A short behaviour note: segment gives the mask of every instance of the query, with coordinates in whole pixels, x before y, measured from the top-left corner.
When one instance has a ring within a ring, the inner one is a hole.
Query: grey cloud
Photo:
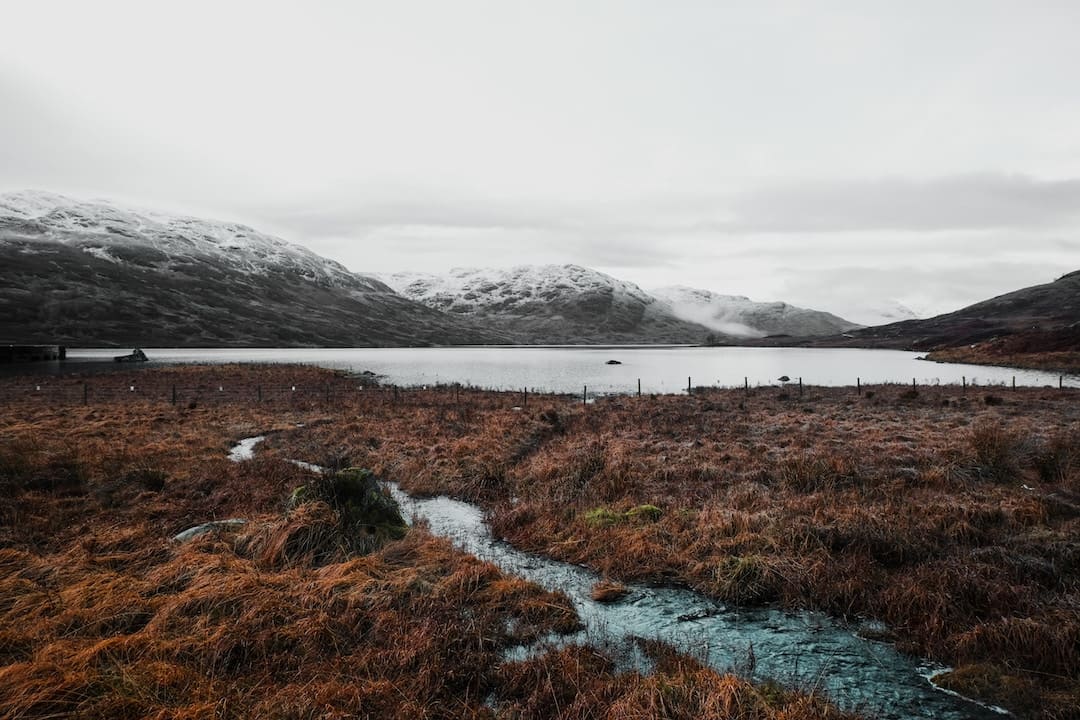
[[[368,202],[359,199],[355,204],[341,204],[323,208],[315,208],[267,211],[267,215],[274,223],[307,235],[347,235],[364,233],[378,227],[427,227],[471,229],[555,229],[561,225],[558,219],[553,219],[541,212],[493,204],[482,207],[466,204],[437,203],[420,201]]]
[[[568,262],[613,268],[667,266],[673,258],[671,243],[649,226],[625,219],[626,212],[618,208],[565,205],[537,200],[528,205],[524,203],[459,197],[427,201],[423,191],[400,189],[396,194],[416,196],[416,200],[339,202],[325,207],[265,208],[257,211],[278,234],[316,248],[333,246],[339,258],[350,243],[395,247],[413,254],[453,251],[464,257],[483,257],[473,263],[502,265],[528,261],[528,257],[546,257],[552,262]]]
[[[1080,179],[1042,180],[1023,175],[980,173],[921,179],[893,177],[869,180],[821,181],[781,184],[745,192],[731,198],[732,221],[713,225],[716,230],[747,232],[841,232],[875,230],[929,231],[944,230],[1048,227],[1080,219]]]
[[[442,195],[403,187],[375,198],[360,191],[355,201],[319,206],[263,209],[268,220],[301,236],[363,235],[378,227],[418,227],[578,233],[621,239],[637,236],[710,235],[787,235],[797,233],[833,234],[881,231],[927,233],[946,231],[1024,230],[1063,227],[1080,221],[1080,179],[1043,180],[1024,175],[980,173],[923,179],[895,177],[876,179],[816,180],[783,183],[723,194],[589,204],[580,202],[560,203],[531,198],[522,200]]]

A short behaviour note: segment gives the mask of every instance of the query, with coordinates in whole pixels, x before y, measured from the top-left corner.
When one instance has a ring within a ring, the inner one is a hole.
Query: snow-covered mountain
[[[343,266],[299,246],[239,224],[125,209],[103,201],[81,201],[53,193],[34,191],[23,191],[0,195],[0,219],[5,225],[4,237],[9,239],[20,234],[67,245],[99,259],[120,264],[132,261],[131,255],[150,248],[161,255],[155,259],[143,258],[161,270],[177,269],[193,262],[216,262],[241,272],[259,275],[286,274],[321,286],[387,292],[387,288],[372,278],[351,273]]]
[[[720,333],[741,337],[758,338],[773,335],[788,335],[798,337],[838,334],[861,326],[829,313],[793,306],[783,302],[755,302],[744,296],[724,295],[705,290],[680,286],[674,286],[651,290],[652,295],[667,304],[676,317],[703,325]]]
[[[105,201],[83,201],[49,193],[28,191],[0,195],[0,338],[17,342],[140,345],[324,345],[329,346],[412,345],[507,341],[507,337],[403,298],[374,278],[349,272],[345,267],[305,249],[239,224],[126,209]]]
[[[729,340],[784,334],[796,336],[836,334],[860,326],[833,315],[780,303],[759,303],[740,296],[728,296],[686,287],[673,287],[647,292],[634,284],[597,271],[575,265],[527,265],[504,269],[456,268],[445,274],[399,273],[378,277],[403,295],[445,312],[483,319],[508,331],[526,330],[535,342],[563,343],[584,342],[703,342],[710,334],[728,336]]]
[[[631,283],[576,265],[524,265],[506,269],[457,268],[441,275],[402,272],[378,277],[403,295],[433,308],[453,314],[482,320],[484,325],[520,335],[521,341],[540,344],[611,343],[700,343],[710,331],[697,323],[674,317],[669,307]]]

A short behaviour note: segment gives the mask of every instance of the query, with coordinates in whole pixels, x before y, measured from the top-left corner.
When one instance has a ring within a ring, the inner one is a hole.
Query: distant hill
[[[452,315],[479,321],[486,327],[516,336],[519,342],[535,344],[632,343],[702,343],[711,332],[707,327],[675,317],[668,306],[633,284],[587,268],[569,265],[526,265],[505,269],[457,268],[441,275],[405,272],[378,276],[406,297]]]
[[[814,347],[855,347],[888,348],[930,352],[929,359],[947,361],[1035,368],[1080,374],[1080,270],[1065,275],[1052,282],[1015,291],[974,304],[953,312],[922,320],[911,320],[850,331],[840,335],[775,342],[762,341],[758,344],[781,344]]]
[[[782,302],[755,302],[744,296],[723,295],[706,290],[679,286],[651,290],[652,295],[668,304],[673,314],[681,319],[698,323],[718,332],[741,337],[762,337],[771,335],[810,336],[834,334],[862,327],[830,313],[798,307]]]
[[[876,346],[923,350],[933,350],[976,343],[993,338],[1015,335],[1046,338],[1046,343],[1055,346],[1067,345],[1071,331],[1080,327],[1080,270],[1068,274],[1051,283],[1025,288],[974,304],[953,312],[922,320],[911,320],[858,330],[849,333],[856,342],[872,343]]]
[[[442,274],[404,272],[378,276],[403,295],[440,311],[481,320],[486,327],[517,335],[522,343],[572,344],[585,343],[699,343],[714,340],[734,345],[744,339],[779,334],[804,336],[835,333],[859,326],[827,313],[795,307],[782,302],[760,303],[741,296],[722,295],[705,290],[675,286],[647,292],[634,284],[591,269],[575,265],[524,265],[506,269],[456,268]]]
[[[0,194],[0,341],[95,346],[393,346],[508,342],[510,338],[460,317],[449,316],[402,297],[376,279],[352,273],[341,265],[300,247],[241,225],[125,209],[106,202],[86,202],[40,191]]]

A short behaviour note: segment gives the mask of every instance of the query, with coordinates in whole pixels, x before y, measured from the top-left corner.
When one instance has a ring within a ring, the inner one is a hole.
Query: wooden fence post
[[[582,395],[583,403],[583,407],[587,405],[587,385],[584,385],[583,388],[583,397]]]
[[[861,397],[861,378],[857,377],[857,395]]]

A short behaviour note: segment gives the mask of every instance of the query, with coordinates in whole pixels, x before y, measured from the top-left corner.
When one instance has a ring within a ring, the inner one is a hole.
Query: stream
[[[419,498],[407,494],[395,483],[385,483],[412,523],[424,519],[433,534],[451,539],[459,548],[544,588],[565,593],[571,600],[585,628],[579,633],[512,649],[507,659],[518,660],[560,644],[591,643],[608,648],[646,673],[649,665],[631,641],[636,637],[662,640],[722,672],[734,670],[757,681],[774,680],[785,685],[822,692],[844,709],[860,711],[870,717],[895,719],[976,720],[999,718],[1008,713],[936,687],[930,680],[947,667],[897,652],[890,644],[858,637],[855,627],[818,612],[781,610],[774,608],[730,608],[704,595],[685,589],[628,585],[629,595],[614,604],[602,604],[591,599],[591,588],[601,577],[585,568],[523,552],[493,537],[480,507],[443,496]],[[241,440],[229,457],[238,462],[251,457],[260,437]],[[318,472],[323,468],[305,463],[303,467]]]

